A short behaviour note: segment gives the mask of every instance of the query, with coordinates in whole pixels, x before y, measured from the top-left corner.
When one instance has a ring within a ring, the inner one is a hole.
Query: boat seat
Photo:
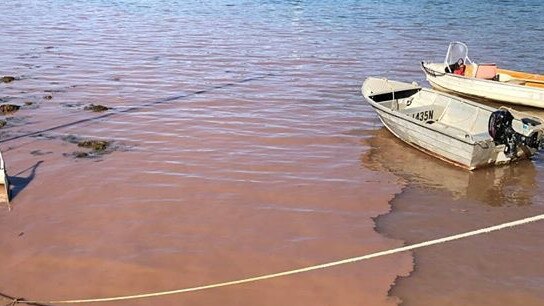
[[[475,77],[477,68],[477,64],[473,63],[467,65],[466,66],[464,74],[465,77],[469,77],[471,78]]]
[[[433,125],[438,127],[441,131],[445,132],[453,136],[455,136],[459,138],[463,138],[468,139],[466,138],[471,138],[471,133],[462,129],[448,124],[444,124],[444,123],[437,121],[439,122],[433,122]]]
[[[471,139],[475,142],[485,141],[486,140],[490,140],[491,138],[488,132],[487,131],[479,133],[474,134],[470,132],[460,128],[447,124],[445,124],[441,122],[431,122],[438,127],[443,131],[455,136],[466,139]]]
[[[478,64],[477,67],[475,77],[481,79],[485,79],[490,80],[495,78],[497,74],[497,68],[496,64],[492,63],[488,63],[484,64]]]

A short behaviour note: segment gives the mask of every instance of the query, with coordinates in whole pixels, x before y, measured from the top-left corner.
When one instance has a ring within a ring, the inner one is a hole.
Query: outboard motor
[[[505,148],[504,154],[509,157],[516,156],[519,146],[524,146],[536,150],[540,149],[543,144],[542,142],[543,130],[540,121],[529,118],[523,118],[519,120],[514,120],[514,117],[510,111],[506,109],[499,109],[491,114],[489,119],[488,126],[489,134],[497,145],[504,144]]]

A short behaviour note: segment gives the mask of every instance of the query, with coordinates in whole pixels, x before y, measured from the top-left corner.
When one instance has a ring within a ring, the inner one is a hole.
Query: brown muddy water
[[[542,43],[534,38],[543,32],[539,1],[452,4],[435,1],[344,2],[262,1],[243,3],[232,1],[43,1],[7,1],[0,15],[0,76],[14,76],[14,81],[0,84],[0,102],[21,106],[17,111],[1,116],[7,122],[0,130],[0,145],[13,185],[13,211],[0,210],[0,293],[28,299],[50,300],[104,297],[177,289],[266,274],[379,251],[542,213],[543,164],[541,157],[515,165],[469,173],[444,164],[403,145],[383,129],[373,111],[362,100],[359,89],[364,77],[375,75],[424,83],[418,61],[442,56],[450,40],[461,39],[469,43],[473,57],[507,64],[511,68],[538,72]],[[355,264],[249,284],[173,296],[113,303],[120,305],[389,305],[543,305],[542,224],[532,224],[512,230]],[[458,18],[462,7],[474,7],[465,17],[480,22],[477,28]],[[87,140],[107,141],[94,149],[77,146]],[[523,36],[510,29],[531,20]],[[498,24],[489,11],[508,17]]]

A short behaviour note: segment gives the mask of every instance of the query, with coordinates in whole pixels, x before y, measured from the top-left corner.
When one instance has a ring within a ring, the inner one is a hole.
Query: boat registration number
[[[416,113],[412,114],[412,116],[413,118],[421,121],[425,121],[430,120],[434,118],[434,110],[425,110],[427,111],[423,111]]]

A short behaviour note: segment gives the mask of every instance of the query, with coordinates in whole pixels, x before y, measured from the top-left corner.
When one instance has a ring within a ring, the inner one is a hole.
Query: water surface
[[[465,226],[474,228],[491,221],[507,220],[538,211],[542,171],[539,159],[509,170],[504,169],[475,178],[440,164],[430,174],[417,175],[421,169],[407,167],[409,159],[397,164],[380,158],[399,155],[408,149],[383,150],[375,142],[387,137],[373,111],[363,102],[358,88],[366,76],[382,75],[395,79],[425,83],[418,62],[427,59],[441,59],[450,39],[468,42],[472,58],[526,71],[541,72],[543,26],[540,1],[483,2],[405,1],[251,1],[54,1],[7,1],[0,16],[0,75],[14,75],[21,80],[0,85],[0,98],[15,104],[34,103],[9,116],[8,125],[0,130],[0,144],[16,189],[12,212],[0,212],[0,292],[27,298],[52,299],[96,297],[175,289],[267,273],[393,248],[428,236],[407,236],[381,226],[383,233],[375,232],[373,218],[391,211],[389,202],[413,177],[422,177],[411,198],[404,193],[392,202],[407,197],[410,204],[427,195],[419,190],[440,185],[449,190],[442,196],[453,201],[471,201],[479,209]],[[204,305],[332,305],[345,304],[396,305],[401,299],[414,306],[430,296],[428,291],[401,290],[412,281],[407,277],[387,295],[398,276],[407,276],[414,268],[413,254],[406,253],[362,263],[254,284],[158,299],[152,303]],[[75,159],[71,153],[81,150],[66,136],[112,140],[114,152],[89,159]],[[504,277],[519,277],[509,289],[541,302],[541,280],[524,278],[522,267]],[[422,214],[430,222],[419,229],[433,232],[449,209],[437,205],[437,210]],[[412,278],[445,290],[432,272],[438,268],[432,262]],[[114,108],[103,116],[82,109],[93,102]],[[500,205],[501,218],[481,222],[481,216]],[[533,240],[519,243],[520,248],[529,248],[527,255],[540,252]],[[410,233],[409,218],[400,213],[400,232]],[[469,264],[466,270],[456,271],[456,282],[479,268]],[[466,229],[461,226],[444,229],[444,234]],[[489,285],[489,295],[506,287]],[[436,178],[451,177],[453,184],[439,182]],[[150,300],[123,303],[148,305]],[[458,297],[450,296],[451,303],[462,304]],[[506,184],[487,185],[496,178]],[[525,190],[522,196],[512,196],[517,189]],[[474,282],[482,280],[476,272]]]

